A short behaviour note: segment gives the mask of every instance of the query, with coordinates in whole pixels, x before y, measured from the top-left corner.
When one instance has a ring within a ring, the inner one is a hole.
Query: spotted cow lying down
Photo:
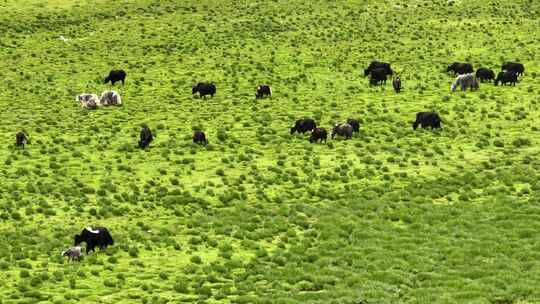
[[[76,101],[79,103],[82,108],[87,109],[95,109],[99,107],[104,106],[121,105],[122,103],[120,94],[114,91],[104,91],[99,98],[97,94],[83,93],[76,97]]]

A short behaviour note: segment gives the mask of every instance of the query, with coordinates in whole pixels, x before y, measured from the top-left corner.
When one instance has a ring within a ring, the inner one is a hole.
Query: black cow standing
[[[192,93],[193,95],[197,93],[198,91],[200,99],[201,98],[205,98],[206,95],[210,95],[212,99],[216,91],[216,87],[214,84],[210,83],[198,83],[198,84],[192,87]]]
[[[74,246],[79,246],[82,242],[86,242],[87,246],[86,247],[86,255],[91,251],[95,251],[94,248],[99,247],[100,249],[104,249],[110,245],[114,245],[114,241],[111,235],[108,230],[104,227],[100,227],[92,228],[88,227],[83,229],[80,235],[75,235],[74,240]]]
[[[462,74],[473,73],[473,68],[472,64],[468,63],[463,63],[455,62],[453,63],[447,67],[447,72],[452,71],[455,73],[453,74]]]
[[[347,124],[351,125],[353,129],[353,132],[359,133],[360,124],[358,120],[356,119],[349,118],[348,120],[347,118]]]
[[[488,82],[495,79],[495,75],[493,71],[491,69],[483,68],[479,68],[476,72],[476,77],[478,80],[479,78],[481,82],[488,81]]]
[[[413,124],[413,128],[415,131],[420,124],[422,128],[426,128],[431,127],[431,129],[437,128],[441,128],[441,120],[438,114],[434,112],[418,112],[416,115],[416,120]]]
[[[328,136],[327,131],[323,128],[314,128],[310,136],[309,141],[311,143],[313,143],[319,141],[322,143],[323,139],[326,144],[326,141]]]
[[[506,71],[504,72],[500,72],[494,82],[494,84],[496,87],[500,81],[502,85],[506,85],[508,82],[510,86],[511,85],[515,86],[515,85],[518,80],[518,75],[516,72],[510,71]]]
[[[153,140],[154,136],[151,131],[147,126],[145,126],[141,129],[140,136],[140,140],[138,143],[139,147],[143,149],[149,146],[149,145]]]
[[[125,71],[123,70],[111,70],[108,76],[104,79],[104,83],[106,84],[107,83],[110,81],[114,86],[115,82],[121,81],[122,83],[122,85],[124,85],[126,76],[127,75]]]
[[[304,134],[305,132],[314,130],[316,128],[316,124],[314,120],[309,118],[304,118],[306,119],[300,119],[296,121],[295,126],[290,129],[290,133],[291,135],[295,133],[296,132]]]
[[[24,147],[28,140],[27,137],[24,132],[21,131],[16,134],[16,147],[22,147],[24,150]]]
[[[207,140],[204,132],[200,131],[195,131],[193,135],[193,143],[200,144],[208,145],[206,144],[208,144],[208,140]]]
[[[370,76],[370,85],[386,84],[387,76],[386,71],[382,68],[379,68],[372,70]]]
[[[400,93],[401,89],[401,80],[399,76],[395,78],[392,83],[394,89],[396,93]]]
[[[364,71],[364,76],[366,76],[370,75],[373,70],[378,69],[383,69],[385,75],[392,75],[393,73],[390,64],[384,62],[372,61],[368,67]]]
[[[523,64],[514,62],[506,62],[501,67],[503,71],[510,71],[520,75],[521,77],[523,74],[525,69]]]
[[[272,91],[270,86],[268,85],[259,85],[256,90],[256,94],[255,95],[257,99],[262,98],[265,96],[267,96],[271,97],[272,95]]]

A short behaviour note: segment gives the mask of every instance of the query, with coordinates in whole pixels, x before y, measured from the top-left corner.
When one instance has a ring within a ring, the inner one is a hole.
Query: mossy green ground
[[[496,303],[540,303],[540,191],[538,154],[540,102],[538,70],[540,2],[534,1],[471,0],[467,1],[217,1],[43,1],[9,0],[0,2],[0,98],[1,111],[0,188],[0,303]],[[527,69],[516,88],[481,84],[478,92],[450,93],[451,76],[444,72],[448,62],[464,61],[498,70],[503,60],[520,60]],[[362,121],[361,132],[351,140],[329,140],[328,144],[309,144],[306,136],[289,136],[289,128],[301,117],[311,117],[328,129],[336,122],[352,117]],[[88,225],[107,226],[115,239],[115,245],[71,265],[60,257],[61,250],[72,245],[73,235]],[[125,105],[85,112],[75,103],[75,95],[84,92],[100,93],[111,87],[100,82],[112,68],[124,68],[128,74],[125,86],[116,85]],[[362,70],[374,59],[390,62],[403,79],[403,94],[396,95],[390,86],[370,88]],[[444,118],[442,131],[411,130],[415,112],[434,109]],[[213,99],[203,100],[191,97],[191,84],[212,80],[219,90]],[[141,124],[146,123],[158,135],[148,151],[135,149]],[[273,99],[254,100],[254,86],[265,82],[273,86]],[[193,128],[203,128],[211,144],[205,148],[190,144]],[[23,127],[32,140],[24,151],[13,148],[15,133]]]

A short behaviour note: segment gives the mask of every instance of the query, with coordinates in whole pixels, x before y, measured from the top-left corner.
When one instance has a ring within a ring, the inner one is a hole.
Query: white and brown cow
[[[99,97],[95,94],[83,93],[81,94],[80,94],[76,97],[76,101],[80,104],[82,108],[89,109],[94,109],[101,105]]]
[[[105,91],[101,94],[100,101],[101,105],[104,106],[117,105],[121,105],[122,103],[121,97],[119,93],[112,91],[108,90],[110,91]]]

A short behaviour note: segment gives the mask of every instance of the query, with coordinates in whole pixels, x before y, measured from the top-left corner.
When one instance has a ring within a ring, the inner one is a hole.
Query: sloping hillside
[[[540,3],[530,0],[366,1],[147,1],[8,0],[0,3],[0,140],[0,231],[0,303],[321,303],[344,304],[375,303],[540,303],[540,208],[539,155],[540,131],[539,24]],[[450,92],[453,75],[446,73],[447,64],[458,61],[491,68],[498,74],[504,61],[520,61],[527,69],[515,87],[481,83],[478,92]],[[360,132],[350,140],[328,139],[327,144],[310,144],[307,135],[289,135],[295,120],[308,116],[330,131],[334,123],[356,117],[361,123]],[[68,263],[59,253],[73,244],[73,236],[89,225],[109,227],[116,245],[85,257],[81,263]],[[124,106],[82,110],[74,99],[81,92],[100,94],[112,87],[102,81],[112,68],[127,71],[126,84],[113,87],[121,94]],[[404,82],[402,94],[393,93],[390,79],[385,86],[370,87],[363,69],[373,60],[389,62]],[[437,111],[443,120],[441,130],[413,130],[411,124],[418,111]],[[204,81],[216,83],[217,95],[204,101],[191,95],[191,85]],[[148,125],[157,136],[147,151],[136,148],[142,123]],[[24,128],[31,140],[24,150],[14,148],[15,133]],[[255,86],[266,83],[272,85],[273,97],[255,100]],[[204,129],[210,144],[206,147],[191,144],[194,129]]]

